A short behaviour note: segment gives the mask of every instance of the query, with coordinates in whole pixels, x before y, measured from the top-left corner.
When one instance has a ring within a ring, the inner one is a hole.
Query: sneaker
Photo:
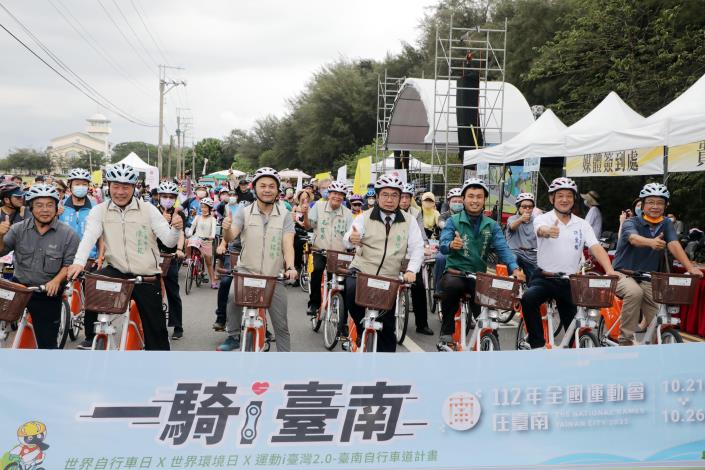
[[[216,351],[229,351],[238,350],[240,347],[240,337],[228,336],[223,343],[216,348]]]
[[[452,335],[440,335],[439,340],[440,343],[446,343],[446,344],[454,342],[453,341],[453,339]]]
[[[174,331],[171,338],[173,340],[179,340],[183,338],[183,331],[174,330]]]
[[[77,349],[84,350],[91,350],[92,348],[93,341],[92,340],[84,339],[77,347]]]
[[[212,325],[212,328],[216,331],[224,331],[225,329],[225,324],[217,321]]]
[[[417,333],[425,335],[430,335],[428,336],[434,335],[434,334],[433,330],[429,327],[427,326],[423,326],[425,327],[417,327],[416,330]]]
[[[313,306],[308,306],[306,314],[309,316],[314,316],[317,314],[318,310],[319,309]]]
[[[214,289],[219,289],[219,283],[215,282],[214,282],[212,283],[211,284],[211,288]]]

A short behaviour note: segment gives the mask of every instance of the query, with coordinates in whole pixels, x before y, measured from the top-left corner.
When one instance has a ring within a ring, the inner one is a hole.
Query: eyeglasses
[[[36,203],[36,202],[33,204],[33,208],[40,210],[49,209],[54,209],[56,208],[56,204],[52,202],[53,203]]]
[[[520,205],[520,208],[523,209],[532,209],[535,207],[532,205]]]
[[[384,199],[393,200],[398,199],[400,198],[400,194],[396,192],[391,192],[387,193],[380,193],[379,195],[380,199]]]
[[[666,202],[662,200],[647,200],[649,201],[645,201],[644,205],[647,206],[660,207],[664,207],[666,206]]]

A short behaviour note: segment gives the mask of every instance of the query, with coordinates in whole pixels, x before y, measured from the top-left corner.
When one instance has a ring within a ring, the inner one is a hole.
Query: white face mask
[[[200,190],[196,192],[197,197],[199,198],[203,198],[207,196],[207,192],[203,190]]]

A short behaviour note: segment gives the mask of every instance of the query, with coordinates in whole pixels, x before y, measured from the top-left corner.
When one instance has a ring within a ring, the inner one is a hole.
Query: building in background
[[[59,174],[65,174],[72,166],[72,162],[82,155],[87,154],[93,154],[97,153],[102,155],[106,161],[109,161],[110,144],[108,138],[111,132],[110,123],[111,121],[102,114],[98,113],[87,119],[88,125],[86,132],[76,132],[58,137],[51,140],[47,151],[52,160],[53,170]]]

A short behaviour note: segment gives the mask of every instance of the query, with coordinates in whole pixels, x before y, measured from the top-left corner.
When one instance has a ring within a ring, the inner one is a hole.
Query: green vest
[[[464,247],[460,250],[455,250],[451,249],[446,259],[446,269],[453,269],[465,272],[486,272],[487,268],[486,260],[488,252],[492,243],[492,232],[495,221],[483,215],[480,220],[479,233],[474,231],[466,211],[464,210],[459,213],[452,216],[453,223],[463,240]]]

